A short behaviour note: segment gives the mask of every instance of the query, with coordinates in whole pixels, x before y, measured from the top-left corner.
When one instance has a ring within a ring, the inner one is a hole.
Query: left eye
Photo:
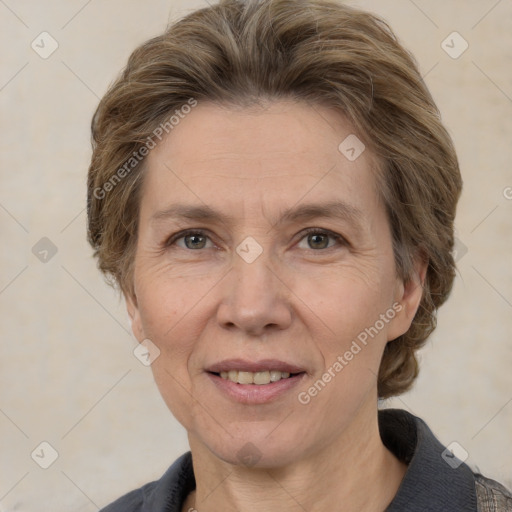
[[[302,247],[300,248],[313,249],[315,250],[320,249],[327,249],[336,244],[329,245],[329,241],[332,240],[340,244],[343,240],[341,236],[334,233],[320,230],[313,229],[307,232],[305,236],[301,239],[301,243],[305,239],[309,247]]]
[[[206,244],[209,239],[203,232],[189,232],[184,234],[179,238],[177,238],[173,241],[176,242],[179,240],[183,240],[184,242],[185,248],[190,249],[202,249],[206,248]]]

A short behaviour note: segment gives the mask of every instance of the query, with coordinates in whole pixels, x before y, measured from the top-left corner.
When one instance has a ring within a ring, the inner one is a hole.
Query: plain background
[[[86,173],[90,156],[89,125],[95,106],[136,45],[163,31],[167,23],[207,3],[203,1],[125,0],[0,0],[0,41],[2,52],[0,75],[1,136],[0,223],[1,242],[0,273],[0,511],[94,511],[124,493],[159,476],[188,446],[185,432],[167,410],[153,382],[151,372],[134,357],[135,339],[131,334],[124,306],[96,269],[85,235]],[[501,482],[512,483],[512,268],[511,264],[512,200],[512,2],[491,0],[363,0],[348,2],[383,15],[416,58],[457,147],[465,185],[457,216],[459,272],[450,301],[440,310],[438,329],[421,353],[422,370],[414,390],[386,404],[404,408],[425,419],[443,443],[457,442],[469,453],[468,463]],[[32,40],[41,47],[42,32],[47,30],[60,46],[45,60],[31,48]],[[60,455],[48,469],[43,469],[32,459],[49,461],[50,449],[38,446],[46,440]],[[455,60],[442,49],[443,40],[457,53],[467,40],[468,49]]]

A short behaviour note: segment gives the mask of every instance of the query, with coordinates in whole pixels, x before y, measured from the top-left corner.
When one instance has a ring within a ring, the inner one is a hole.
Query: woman
[[[454,277],[453,222],[462,184],[455,150],[411,56],[399,44],[386,24],[371,14],[324,0],[226,1],[191,14],[133,52],[125,70],[103,98],[93,120],[94,150],[88,178],[89,237],[103,272],[115,280],[124,295],[134,331],[167,406],[187,430],[191,451],[179,458],[159,480],[130,493],[108,506],[104,511],[248,511],[252,510],[439,511],[512,510],[512,495],[500,484],[475,473],[438,442],[423,420],[401,410],[377,411],[378,400],[409,390],[419,371],[415,354],[435,327],[435,311],[448,297]]]

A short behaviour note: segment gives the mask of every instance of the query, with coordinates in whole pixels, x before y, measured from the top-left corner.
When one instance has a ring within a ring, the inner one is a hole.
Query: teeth
[[[224,379],[241,384],[252,384],[261,385],[268,384],[271,382],[276,382],[282,379],[290,378],[290,373],[273,370],[271,371],[251,372],[231,370],[228,372],[224,371],[220,372],[220,376]]]
[[[270,372],[268,371],[263,371],[261,372],[255,372],[252,379],[253,383],[259,385],[267,384],[271,382]]]
[[[237,382],[241,384],[252,384],[253,382],[253,376],[255,375],[250,372],[240,371],[238,373],[238,377]]]
[[[275,382],[281,379],[281,373],[282,372],[273,370],[274,371],[270,371],[269,375],[270,379],[271,382]]]

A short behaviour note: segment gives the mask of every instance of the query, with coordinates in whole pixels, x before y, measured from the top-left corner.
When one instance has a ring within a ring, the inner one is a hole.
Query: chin
[[[308,450],[304,443],[308,441],[301,435],[295,435],[282,425],[276,427],[275,421],[273,426],[268,425],[265,429],[260,425],[247,428],[247,424],[241,424],[239,434],[232,437],[224,431],[221,439],[209,429],[207,436],[201,438],[201,442],[214,455],[221,460],[229,464],[251,468],[269,469],[285,466],[294,462],[303,457]],[[268,435],[274,429],[274,435]],[[282,432],[276,434],[280,428]]]

